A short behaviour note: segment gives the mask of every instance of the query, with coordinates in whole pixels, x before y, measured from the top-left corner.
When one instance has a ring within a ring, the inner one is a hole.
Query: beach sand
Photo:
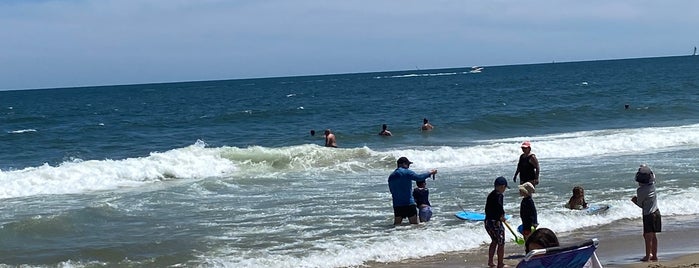
[[[659,247],[659,262],[642,262],[638,260],[644,256],[644,243],[641,232],[642,224],[640,219],[628,220],[621,220],[608,225],[591,227],[568,233],[558,233],[559,239],[562,244],[571,243],[590,238],[598,238],[600,242],[596,254],[604,267],[631,268],[692,267],[699,267],[699,221],[693,217],[683,216],[671,217],[663,216],[663,232],[658,233]],[[487,267],[487,245],[485,244],[478,248],[468,251],[450,253],[392,263],[367,263],[367,267],[377,268],[414,267]],[[517,245],[513,242],[508,242],[505,247],[505,264],[514,268],[524,255],[524,246]],[[555,228],[549,228],[555,231]]]

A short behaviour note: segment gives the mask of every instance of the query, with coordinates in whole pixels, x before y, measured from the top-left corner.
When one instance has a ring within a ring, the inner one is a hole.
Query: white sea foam
[[[476,141],[472,146],[458,147],[443,146],[439,147],[422,147],[395,149],[387,151],[376,151],[366,147],[344,149],[328,148],[315,145],[305,145],[274,148],[261,147],[235,148],[224,148],[223,156],[238,164],[243,169],[249,168],[259,172],[304,170],[345,172],[360,172],[375,168],[389,168],[395,165],[395,159],[401,156],[408,156],[417,168],[427,167],[460,169],[486,165],[509,164],[517,160],[517,156],[521,153],[520,144],[523,140],[531,140],[534,152],[541,158],[552,159],[562,159],[645,154],[652,152],[693,149],[699,148],[699,125],[633,129],[619,129],[577,132],[534,137],[518,137],[505,139]]]
[[[369,261],[384,262],[393,262],[443,253],[464,251],[484,245],[490,241],[480,222],[460,222],[451,216],[451,212],[438,212],[432,222],[419,226],[403,226],[387,230],[379,230],[369,234],[358,232],[344,239],[336,241],[329,240],[317,241],[313,248],[318,249],[308,254],[299,254],[265,251],[256,251],[242,252],[235,248],[220,248],[221,256],[201,256],[202,260],[207,266],[224,267],[290,267],[336,267],[359,266]],[[583,211],[568,210],[557,204],[537,204],[539,211],[540,226],[552,229],[559,233],[569,232],[580,228],[601,225],[624,219],[640,220],[641,210],[624,197],[616,200],[605,200],[604,202],[612,206],[608,211],[596,214],[588,214]],[[659,205],[664,216],[699,214],[699,190],[694,188],[666,195],[660,187],[661,198]],[[290,232],[302,234],[304,231],[302,226],[291,227],[285,226],[284,230],[272,229],[260,229],[258,235],[263,237],[272,230],[276,232]],[[522,223],[516,214],[509,222],[514,229]],[[511,241],[513,236],[506,231],[506,240]],[[516,205],[505,208],[509,211],[515,210]],[[405,245],[416,245],[419,250],[414,247]]]
[[[20,129],[22,130],[17,130],[9,131],[8,133],[14,134],[18,134],[32,132],[37,132],[37,130],[35,129]]]
[[[398,150],[390,152],[395,156],[405,155],[414,162],[429,163],[436,166],[451,167],[462,167],[466,165],[486,165],[513,162],[521,152],[520,143],[525,140],[531,140],[533,151],[539,157],[554,159],[590,157],[616,155],[633,155],[665,151],[694,149],[699,148],[699,125],[685,125],[687,126],[626,129],[616,129],[567,133],[534,137],[517,137],[504,139],[479,141],[479,145],[461,148],[443,147],[429,149],[429,153],[422,149],[404,150]]]
[[[496,140],[484,140],[467,147],[428,147],[397,149],[383,152],[375,151],[367,147],[344,149],[328,148],[315,145],[304,145],[273,148],[255,146],[244,148],[230,147],[206,148],[203,141],[191,146],[160,153],[153,153],[149,156],[119,160],[97,160],[65,162],[58,166],[45,165],[17,170],[0,172],[0,181],[4,186],[0,191],[0,198],[26,196],[40,194],[61,194],[129,187],[140,184],[175,178],[225,177],[237,172],[245,176],[276,177],[279,173],[298,172],[311,174],[326,173],[361,173],[370,170],[393,168],[398,157],[406,156],[415,162],[415,168],[469,169],[480,166],[513,163],[520,152],[519,145],[522,140],[531,140],[535,152],[540,158],[557,159],[618,155],[642,154],[649,152],[680,150],[699,148],[699,124],[686,126],[632,129],[619,129],[568,133],[535,137],[520,137]]]
[[[390,78],[400,78],[421,77],[442,76],[446,76],[455,75],[469,73],[467,72],[458,73],[454,72],[449,72],[445,73],[428,73],[408,74],[399,75],[385,76],[380,76],[374,77],[375,79]]]
[[[214,226],[221,224],[231,229],[225,234],[206,238],[221,242],[216,250],[205,253],[198,260],[206,266],[223,267],[329,267],[358,266],[372,261],[391,262],[477,248],[489,241],[481,223],[462,222],[453,217],[453,213],[459,210],[458,203],[469,209],[481,210],[489,188],[471,174],[492,166],[512,166],[520,152],[519,145],[525,139],[531,140],[536,153],[550,165],[563,165],[572,159],[595,157],[610,159],[659,151],[672,152],[699,148],[698,125],[675,127],[601,130],[532,137],[516,137],[504,139],[479,141],[465,147],[417,147],[378,151],[367,148],[328,148],[312,144],[274,148],[254,146],[244,148],[230,147],[208,148],[202,141],[184,148],[152,153],[148,156],[118,160],[95,160],[66,162],[56,166],[45,165],[26,169],[0,172],[0,199],[36,195],[81,193],[134,187],[171,180],[216,178],[205,183],[220,185],[232,192],[213,191],[198,184],[189,188],[191,195],[215,196],[229,202],[236,199],[235,220],[245,224],[244,231],[229,223],[202,223]],[[588,203],[612,205],[607,212],[591,215],[563,208],[569,189],[546,181],[535,196],[541,227],[549,227],[560,233],[607,224],[626,219],[640,220],[641,210],[629,201],[634,192],[634,183],[630,180],[611,182],[590,180],[586,186]],[[405,155],[415,162],[414,170],[437,167],[445,173],[436,181],[430,181],[435,216],[427,225],[390,228],[390,198],[385,185],[386,176],[395,165],[395,158]],[[661,174],[658,183],[659,206],[664,216],[699,214],[699,190],[695,186],[685,187],[684,177],[665,180]],[[505,211],[515,216],[509,221],[515,229],[521,222],[518,216],[519,198],[510,191],[506,196]],[[202,211],[216,212],[221,210],[203,206]],[[420,251],[405,245],[420,244]],[[286,191],[299,186],[302,191]],[[239,179],[249,182],[239,186]],[[258,241],[253,237],[263,237],[265,241]]]
[[[313,145],[275,149],[261,148],[235,149],[233,155],[265,151],[267,160],[255,162],[269,169],[273,166],[262,162],[282,159],[277,155],[284,155],[284,168],[298,169],[319,167],[332,174],[358,172],[377,163],[385,168],[393,168],[396,157],[405,155],[415,162],[415,170],[438,165],[456,173],[429,183],[438,186],[431,191],[435,214],[432,221],[424,226],[410,227],[404,226],[393,229],[370,228],[377,225],[390,224],[390,209],[380,209],[390,201],[387,193],[377,195],[367,194],[348,197],[369,187],[374,183],[385,184],[385,177],[358,181],[365,184],[357,190],[327,192],[330,196],[340,194],[333,204],[313,203],[314,208],[326,213],[323,218],[290,216],[284,219],[291,227],[281,230],[297,234],[304,233],[310,228],[299,222],[291,223],[301,219],[314,222],[316,228],[327,228],[331,233],[344,230],[353,224],[338,223],[319,227],[327,216],[342,222],[351,219],[366,219],[361,224],[364,228],[345,235],[340,239],[330,233],[311,248],[323,248],[320,252],[301,250],[303,243],[271,253],[267,251],[246,251],[233,247],[220,248],[220,255],[201,256],[204,263],[225,267],[235,266],[296,267],[333,267],[358,266],[370,261],[391,262],[448,252],[464,251],[484,245],[489,241],[481,223],[462,222],[453,218],[453,213],[460,209],[453,204],[454,196],[468,209],[481,209],[488,189],[481,184],[469,181],[469,167],[475,162],[483,167],[489,165],[513,165],[519,152],[521,140],[530,139],[537,153],[552,165],[560,165],[576,158],[616,159],[626,155],[638,155],[653,152],[666,152],[699,149],[696,139],[697,125],[679,127],[609,130],[568,133],[536,137],[516,137],[507,139],[480,141],[472,146],[460,148],[447,147],[410,148],[379,152],[368,148],[348,149],[328,149]],[[635,193],[633,180],[591,180],[587,182],[588,203],[612,205],[608,211],[594,215],[563,208],[569,189],[561,186],[572,182],[552,183],[546,182],[540,192],[535,195],[541,227],[549,227],[558,233],[573,232],[577,229],[605,225],[624,220],[640,221],[642,211],[629,200]],[[684,178],[668,180],[659,180],[657,185],[660,208],[664,216],[693,215],[699,214],[699,188],[682,186]],[[514,228],[522,223],[518,216],[519,198],[508,192],[504,209],[515,216],[509,221]],[[321,197],[307,190],[320,186],[307,182],[305,197]],[[339,165],[344,161],[358,163],[352,170]],[[362,204],[352,204],[351,200],[364,197]],[[344,179],[340,177],[332,182],[341,187]],[[419,251],[403,245],[420,245]],[[339,157],[340,161],[334,162],[326,157]],[[306,240],[316,240],[310,231]],[[507,241],[513,237],[507,232]],[[261,230],[260,236],[265,236],[265,231]],[[295,212],[285,211],[281,215]]]
[[[0,182],[3,186],[0,190],[0,198],[7,198],[46,194],[66,194],[115,189],[122,187],[135,187],[147,183],[175,179],[197,179],[229,175],[236,170],[235,166],[229,161],[220,157],[216,150],[207,149],[202,141],[191,146],[160,153],[152,153],[146,157],[117,160],[97,160],[65,162],[58,166],[51,166],[47,164],[37,167],[26,168],[21,170],[7,171],[0,172]]]

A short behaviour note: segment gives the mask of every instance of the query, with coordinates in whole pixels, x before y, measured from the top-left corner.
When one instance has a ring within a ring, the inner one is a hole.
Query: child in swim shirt
[[[572,189],[573,194],[569,200],[565,207],[571,209],[580,210],[588,208],[588,206],[585,200],[584,195],[584,190],[582,186],[576,186]]]
[[[522,233],[526,241],[532,232],[532,227],[536,228],[538,226],[537,213],[535,205],[532,196],[535,191],[534,185],[530,182],[527,182],[519,186],[519,193],[522,198],[520,206],[520,215],[522,222]]]
[[[429,201],[429,190],[426,186],[426,180],[416,181],[417,188],[414,188],[413,192],[413,196],[415,200],[419,213],[418,212],[420,222],[425,222],[429,221],[432,215],[431,205]]]

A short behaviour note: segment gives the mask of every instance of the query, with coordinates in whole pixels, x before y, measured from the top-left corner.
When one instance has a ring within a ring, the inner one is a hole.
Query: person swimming
[[[427,118],[423,118],[423,125],[421,126],[421,130],[425,131],[429,131],[433,129],[434,128],[429,122]]]
[[[385,124],[382,125],[382,130],[380,131],[378,135],[385,136],[392,136],[392,133],[388,130],[387,129],[387,125]]]

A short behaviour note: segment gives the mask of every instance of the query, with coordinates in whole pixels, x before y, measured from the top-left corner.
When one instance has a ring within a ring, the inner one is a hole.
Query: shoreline
[[[699,220],[689,216],[663,216],[663,231],[657,234],[659,242],[659,262],[642,262],[638,260],[644,255],[644,244],[641,232],[642,224],[640,219],[622,220],[601,226],[597,226],[585,228],[571,232],[557,234],[561,243],[566,244],[589,238],[598,238],[600,242],[596,253],[603,267],[620,268],[633,268],[650,267],[654,268],[687,267],[699,267],[699,250],[696,246],[699,239]],[[465,251],[445,253],[418,259],[411,259],[398,262],[384,263],[372,262],[364,264],[363,267],[383,268],[407,267],[411,268],[424,267],[487,267],[487,257],[488,245],[484,244],[477,248]],[[523,256],[524,248],[509,240],[505,245],[505,264],[515,268]],[[511,236],[507,236],[508,241]]]

